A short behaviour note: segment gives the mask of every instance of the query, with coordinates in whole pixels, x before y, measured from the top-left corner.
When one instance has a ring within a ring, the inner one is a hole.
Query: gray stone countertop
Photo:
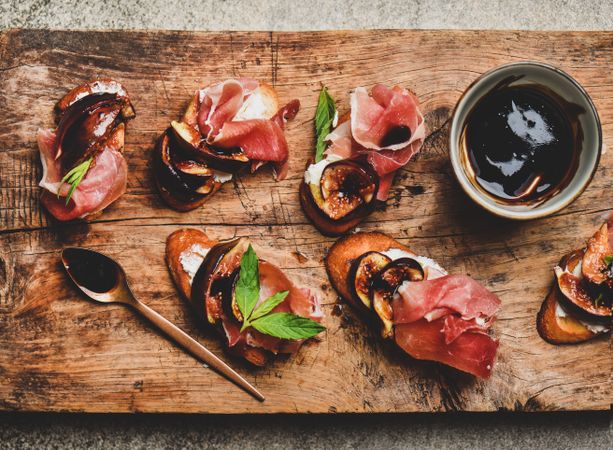
[[[598,413],[455,414],[353,415],[323,416],[240,416],[0,414],[0,448],[12,449],[73,448],[140,448],[145,449],[168,448],[433,448],[530,448],[613,449],[613,430],[610,412]],[[283,1],[261,0],[222,1],[123,0],[119,1],[83,0],[58,1],[42,0],[1,0],[0,5],[0,27],[95,29],[99,28],[217,30],[307,30],[369,28],[456,28],[613,30],[613,0],[519,0],[405,1],[355,0]]]

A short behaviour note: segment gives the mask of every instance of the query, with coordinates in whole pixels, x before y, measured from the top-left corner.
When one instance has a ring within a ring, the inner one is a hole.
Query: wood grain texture
[[[577,201],[555,216],[525,223],[508,222],[489,216],[470,203],[454,180],[446,152],[450,113],[461,93],[478,75],[499,64],[522,60],[540,60],[561,67],[585,86],[601,114],[605,143],[613,141],[613,32],[407,31],[319,32],[315,33],[14,31],[0,33],[0,408],[5,410],[195,412],[228,413],[313,412],[470,411],[608,409],[612,402],[612,343],[609,336],[578,346],[558,347],[542,342],[535,329],[535,315],[552,282],[552,267],[563,254],[582,245],[612,208],[613,154],[606,152],[591,186]],[[334,240],[320,236],[300,211],[297,192],[304,164],[314,148],[312,120],[321,83],[327,85],[342,112],[348,109],[348,93],[354,87],[378,82],[411,87],[421,100],[429,131],[422,152],[399,173],[387,204],[360,226],[362,230],[382,230],[422,254],[432,256],[452,272],[470,274],[500,296],[504,304],[494,329],[501,342],[493,377],[488,381],[478,381],[437,364],[415,361],[383,342],[346,306],[334,307],[338,300],[326,277],[321,259]],[[277,360],[269,367],[256,370],[223,354],[215,334],[198,328],[184,302],[178,297],[164,264],[164,240],[174,229],[189,225],[200,227],[215,239],[250,235],[297,283],[317,289],[324,299],[327,331],[320,342],[310,343],[294,356]],[[301,99],[302,110],[286,131],[291,151],[291,169],[287,180],[275,184],[269,171],[235,179],[202,208],[182,214],[166,208],[154,190],[149,159],[155,138],[183,110],[194,88],[233,76],[251,76],[274,84],[282,100]],[[36,128],[53,126],[52,106],[68,89],[99,74],[115,78],[127,86],[138,115],[128,126],[125,150],[130,172],[127,194],[91,223],[57,224],[40,209],[38,183],[41,173],[35,139]],[[136,295],[228,361],[268,397],[262,405],[218,377],[151,330],[149,326],[120,305],[98,306],[80,297],[61,270],[58,250],[67,245],[88,246],[114,256],[124,265]]]

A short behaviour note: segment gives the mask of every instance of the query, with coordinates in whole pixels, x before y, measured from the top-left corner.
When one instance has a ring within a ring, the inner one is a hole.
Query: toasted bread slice
[[[350,277],[353,262],[362,255],[370,251],[384,252],[393,248],[412,253],[409,248],[401,244],[394,239],[380,232],[360,232],[348,235],[341,238],[331,247],[325,259],[325,264],[328,275],[331,282],[336,291],[346,300],[358,307],[364,308],[363,304],[358,299],[354,298]]]
[[[595,337],[597,333],[592,332],[586,325],[571,315],[567,314],[559,314],[560,301],[563,301],[562,295],[556,281],[551,290],[544,301],[537,316],[537,330],[540,336],[546,341],[552,344],[573,344],[586,341]]]
[[[181,294],[187,301],[191,303],[191,292],[192,278],[194,273],[199,267],[198,259],[200,255],[204,260],[203,250],[208,250],[215,246],[218,242],[209,238],[203,231],[191,228],[176,230],[167,238],[166,247],[166,261],[172,277],[177,287]],[[232,348],[228,349],[231,353],[244,358],[251,363],[257,366],[264,366],[270,357],[267,351],[261,348],[249,347],[242,346],[239,348]],[[190,271],[186,270],[185,264],[189,261],[189,267]],[[218,330],[225,339],[225,333],[220,329]]]
[[[264,119],[270,119],[279,111],[279,105],[278,96],[274,88],[268,84],[262,83],[250,95],[243,104],[235,116],[233,120]]]
[[[157,177],[154,178],[160,195],[167,205],[176,210],[182,212],[190,211],[201,206],[213,196],[221,187],[223,183],[217,182],[213,185],[213,189],[207,194],[199,197],[194,200],[188,201],[181,199],[174,195],[160,183]]]
[[[193,273],[189,274],[181,259],[191,255],[196,265],[201,250],[208,250],[218,243],[211,239],[201,230],[190,228],[178,230],[169,235],[166,242],[166,262],[175,283],[181,294],[189,301],[191,297],[191,285]],[[191,271],[197,270],[197,266]],[[194,252],[197,248],[198,252]]]

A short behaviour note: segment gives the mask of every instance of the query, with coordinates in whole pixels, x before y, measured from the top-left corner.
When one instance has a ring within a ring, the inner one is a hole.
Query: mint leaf
[[[255,309],[250,318],[250,322],[265,315],[272,311],[276,306],[283,302],[289,293],[289,291],[282,291],[274,294],[267,299],[263,302]]]
[[[283,339],[294,339],[294,340],[311,338],[325,330],[324,326],[308,318],[289,313],[272,313],[259,318],[251,322],[251,326],[262,333],[275,337]]]
[[[248,248],[241,258],[239,277],[236,284],[235,295],[237,305],[243,317],[241,332],[250,326],[263,333],[282,339],[305,339],[315,336],[326,328],[310,319],[288,313],[270,313],[274,308],[285,300],[289,292],[285,291],[275,293],[263,302],[256,308],[259,298],[260,291],[258,261],[257,255],[250,244]]]
[[[241,259],[239,276],[235,290],[236,301],[239,309],[244,319],[246,325],[250,316],[259,298],[260,285],[259,284],[259,272],[257,255],[250,244],[248,248]]]
[[[315,119],[316,144],[315,161],[316,163],[322,160],[326,145],[325,137],[330,133],[336,110],[334,101],[328,92],[326,87],[323,87],[320,93],[316,110]]]
[[[93,160],[93,157],[90,158],[72,169],[61,179],[60,183],[66,183],[72,186],[71,187],[66,197],[65,204],[67,206],[74,192],[86,174],[90,167]],[[59,197],[59,190],[58,192],[58,199]]]

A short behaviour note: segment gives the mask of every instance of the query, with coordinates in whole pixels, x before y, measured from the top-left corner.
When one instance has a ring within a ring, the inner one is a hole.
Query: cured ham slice
[[[127,178],[127,165],[122,155],[126,125],[126,121],[134,117],[135,112],[122,85],[110,79],[101,79],[86,83],[73,89],[58,102],[57,109],[60,113],[58,127],[54,130],[38,130],[37,138],[43,171],[43,175],[39,184],[44,190],[41,200],[44,207],[57,219],[64,221],[87,217],[100,212],[123,194],[126,190]],[[73,186],[61,180],[73,169],[77,167],[85,167],[79,182],[74,184],[75,190],[71,193]],[[90,161],[88,166],[82,166],[85,161]]]
[[[332,285],[341,296],[361,312],[375,319],[383,338],[392,340],[408,354],[416,359],[436,361],[482,378],[488,378],[491,373],[499,341],[488,336],[501,302],[499,298],[470,277],[461,275],[450,275],[435,260],[419,255],[387,235],[376,232],[357,232],[341,238],[333,245],[325,259],[325,266]]]
[[[96,156],[87,174],[72,195],[69,204],[65,204],[65,197],[68,192],[69,186],[61,183],[61,163],[54,158],[53,145],[55,141],[55,133],[51,130],[41,130],[38,134],[38,140],[43,168],[43,177],[39,185],[45,189],[41,201],[48,211],[59,220],[66,221],[84,217],[101,211],[125,193],[127,182],[127,164],[119,150],[123,147],[123,142],[111,139],[103,151]]]
[[[352,135],[356,142],[366,149],[373,150],[399,150],[407,148],[412,142],[424,139],[425,135],[424,119],[419,110],[416,97],[407,90],[396,86],[391,88],[378,84],[372,88],[370,95],[364,87],[357,87],[351,95],[351,127]]]
[[[395,341],[403,350],[416,359],[436,361],[482,378],[488,378],[491,374],[493,363],[498,346],[498,342],[487,335],[479,332],[464,332],[450,343],[445,342],[444,325],[444,319],[440,318],[435,321],[429,322],[423,319],[411,323],[395,325]]]
[[[482,378],[489,378],[492,369],[498,342],[487,334],[501,303],[499,298],[470,277],[462,275],[447,275],[438,278],[419,282],[405,282],[400,286],[392,304],[396,343],[414,358],[438,361]]]
[[[500,307],[500,301],[496,295],[468,276],[462,275],[448,275],[431,280],[426,280],[422,282],[401,284],[398,291],[402,300],[394,304],[394,318],[396,323],[409,323],[421,318],[434,309],[445,308],[458,314],[468,320],[483,317],[492,317]]]
[[[254,162],[267,162],[284,163],[288,158],[288,148],[283,131],[285,123],[296,115],[300,105],[297,99],[279,110],[276,93],[268,85],[262,85],[256,80],[245,78],[236,80],[232,79],[211,86],[200,91],[200,106],[198,114],[198,127],[208,143],[220,149],[231,149],[240,148],[247,157]]]
[[[406,164],[419,150],[425,138],[426,130],[424,118],[420,111],[416,96],[408,90],[397,86],[390,88],[378,83],[372,89],[370,93],[363,87],[357,87],[351,95],[351,111],[326,138],[329,144],[325,154],[346,159],[355,159],[364,158],[381,178],[376,198],[384,202],[387,198],[395,172]]]
[[[212,141],[226,122],[232,120],[240,110],[246,100],[253,92],[257,88],[259,84],[256,80],[244,78],[245,79],[230,79],[203,89],[199,92],[200,106],[198,114],[198,125],[201,133],[206,137],[208,141]]]
[[[236,174],[250,169],[252,173],[269,162],[272,166],[277,180],[281,180],[286,176],[288,169],[289,152],[284,133],[285,123],[297,114],[300,104],[297,99],[280,108],[276,92],[271,86],[249,78],[238,78],[216,83],[197,91],[192,98],[180,121],[173,121],[158,141],[154,155],[156,184],[164,201],[171,207],[180,211],[187,211],[199,207]]]

